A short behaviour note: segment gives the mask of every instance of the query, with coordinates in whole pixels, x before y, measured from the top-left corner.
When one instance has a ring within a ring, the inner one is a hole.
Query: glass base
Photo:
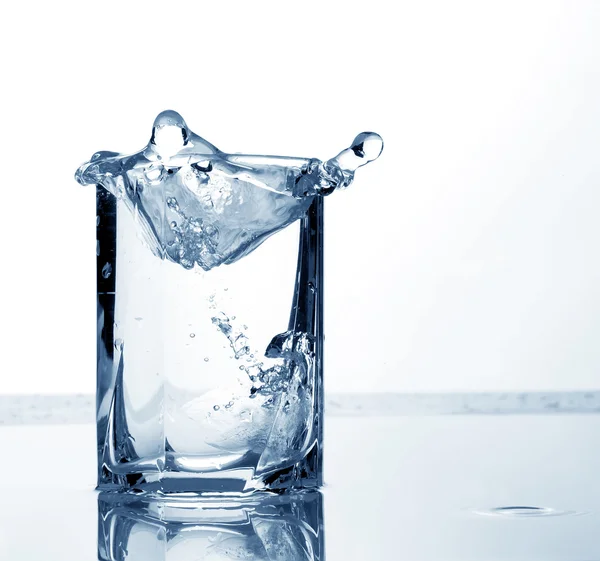
[[[194,461],[189,458],[177,458],[173,455],[167,455],[166,467],[172,467],[172,471],[156,469],[163,461],[159,459],[139,465],[140,471],[135,471],[135,465],[126,464],[122,473],[110,471],[104,466],[101,472],[97,489],[103,491],[115,491],[138,494],[143,492],[161,494],[192,494],[200,496],[222,493],[240,496],[253,494],[258,491],[269,491],[280,492],[288,490],[296,491],[317,489],[322,486],[322,471],[319,466],[320,455],[316,444],[302,460],[290,465],[264,473],[257,474],[256,466],[257,457],[251,466],[241,464],[235,467],[210,472],[186,471],[181,469],[185,461]]]

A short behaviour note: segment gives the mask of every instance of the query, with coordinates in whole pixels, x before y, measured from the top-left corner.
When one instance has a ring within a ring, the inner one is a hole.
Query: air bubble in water
[[[111,264],[107,262],[103,267],[101,272],[102,276],[106,279],[109,278],[112,272],[112,266]]]
[[[209,362],[209,357],[204,357],[204,362]]]
[[[195,336],[195,333],[190,333],[189,336],[191,338],[195,338],[196,334]]]
[[[220,410],[220,406],[218,405],[214,405],[213,409],[215,410],[213,411],[217,411]]]

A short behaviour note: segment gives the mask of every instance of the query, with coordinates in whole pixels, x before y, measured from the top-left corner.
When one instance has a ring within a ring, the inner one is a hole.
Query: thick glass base
[[[196,471],[189,469],[185,471],[181,469],[181,465],[174,465],[174,471],[157,471],[156,466],[162,463],[158,459],[150,465],[140,466],[140,471],[131,471],[136,468],[129,463],[121,474],[104,468],[101,472],[97,489],[103,491],[113,491],[137,493],[154,493],[159,495],[178,494],[186,494],[200,496],[210,496],[216,493],[237,496],[250,495],[259,491],[269,491],[280,492],[290,489],[295,491],[318,489],[322,484],[322,473],[319,467],[320,456],[317,443],[302,460],[290,465],[264,473],[257,473],[255,458],[252,466],[242,463],[229,469],[207,472]],[[167,464],[175,463],[176,459],[167,457]]]

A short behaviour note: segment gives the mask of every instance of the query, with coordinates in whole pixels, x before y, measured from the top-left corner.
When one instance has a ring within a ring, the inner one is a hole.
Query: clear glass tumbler
[[[76,172],[79,183],[97,185],[98,341],[97,382],[98,487],[102,489],[208,494],[316,488],[322,481],[323,379],[323,196],[352,182],[355,169],[380,155],[381,139],[371,132],[359,135],[352,146],[330,160],[225,154],[189,130],[179,114],[168,110],[157,117],[149,145],[137,154],[127,156],[101,151]]]

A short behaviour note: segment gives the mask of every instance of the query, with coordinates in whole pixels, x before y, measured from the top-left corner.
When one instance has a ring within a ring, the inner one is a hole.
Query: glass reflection
[[[195,497],[153,498],[102,492],[98,499],[98,557],[100,561],[230,561],[234,560],[255,561],[324,561],[324,537],[321,493],[314,491],[288,495],[251,497],[240,500],[229,499],[199,499]]]

